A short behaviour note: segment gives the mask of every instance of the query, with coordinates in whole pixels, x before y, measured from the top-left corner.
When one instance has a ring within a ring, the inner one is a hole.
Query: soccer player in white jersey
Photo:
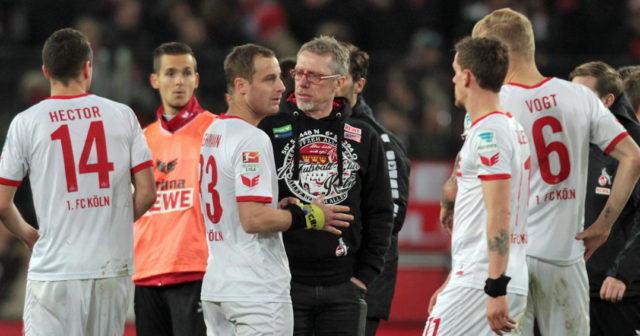
[[[585,260],[606,240],[613,225],[627,201],[640,173],[640,149],[593,92],[584,86],[556,78],[544,77],[537,69],[534,58],[535,46],[531,23],[525,16],[510,9],[499,9],[487,15],[474,26],[473,36],[497,38],[508,47],[510,61],[508,73],[500,93],[500,102],[524,127],[531,149],[531,186],[529,204],[529,240],[527,255],[530,277],[529,298],[524,329],[524,335],[532,335],[534,316],[543,335],[589,335],[588,288]],[[584,206],[588,161],[589,143],[596,145],[604,152],[619,160],[619,168],[607,202],[598,218],[588,229],[583,231]]]
[[[43,47],[43,71],[51,86],[51,97],[18,114],[11,123],[0,161],[0,219],[11,231],[34,248],[29,265],[24,312],[24,331],[26,335],[122,335],[128,306],[131,298],[133,266],[133,224],[155,201],[155,189],[150,152],[134,112],[125,105],[87,93],[92,79],[92,52],[88,39],[76,30],[67,28],[56,31],[48,38]],[[37,234],[22,218],[12,201],[15,191],[27,173],[29,175],[39,227]],[[136,188],[132,194],[131,183]]]
[[[305,228],[322,229],[340,236],[340,227],[347,227],[354,216],[342,213],[350,209],[345,206],[322,204],[323,196],[308,205],[301,205],[293,199],[282,200],[279,205],[287,210],[277,209],[278,186],[272,147],[267,135],[255,126],[266,116],[277,112],[284,87],[280,77],[280,67],[273,51],[253,44],[247,44],[234,48],[225,60],[224,66],[229,94],[229,110],[211,124],[203,138],[201,154],[201,183],[200,188],[209,252],[208,266],[204,277],[201,296],[208,335],[291,335],[293,331],[293,313],[290,295],[290,272],[281,234],[284,230]]]
[[[528,182],[530,164],[529,149],[523,129],[509,113],[501,111],[498,94],[508,68],[508,59],[506,47],[494,39],[467,37],[455,45],[456,55],[453,62],[456,106],[466,109],[472,121],[459,156],[457,175],[458,192],[456,197],[452,238],[452,270],[447,280],[431,299],[429,313],[423,336],[448,335],[487,335],[507,333],[519,328],[519,322],[524,314],[528,284],[526,263]]]

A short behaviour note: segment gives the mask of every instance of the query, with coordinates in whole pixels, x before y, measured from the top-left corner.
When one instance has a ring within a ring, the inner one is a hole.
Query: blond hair
[[[509,8],[504,8],[492,12],[476,23],[472,32],[472,37],[485,37],[497,39],[506,45],[509,52],[510,58],[517,57],[529,61],[534,61],[535,45],[534,36],[532,26],[530,20],[524,15]]]

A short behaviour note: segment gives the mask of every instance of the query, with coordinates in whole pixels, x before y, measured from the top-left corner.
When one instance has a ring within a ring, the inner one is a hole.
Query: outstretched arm
[[[264,203],[249,201],[247,202],[238,202],[238,209],[241,223],[245,232],[249,233],[270,232],[286,231],[296,224],[296,215],[293,211],[276,209]],[[338,235],[342,232],[336,227],[349,227],[348,221],[353,220],[353,216],[347,213],[350,207],[338,205],[323,205],[324,195],[310,203],[314,206],[322,213],[322,225],[318,228],[332,233]],[[299,227],[305,227],[307,223],[299,223]],[[293,202],[289,201],[282,203],[296,204]],[[299,205],[292,205],[296,207]]]

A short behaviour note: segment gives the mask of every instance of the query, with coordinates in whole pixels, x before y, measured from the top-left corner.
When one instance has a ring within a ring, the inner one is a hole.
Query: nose
[[[283,82],[280,78],[278,78],[277,91],[277,92],[282,93],[286,88]]]
[[[184,84],[185,80],[184,76],[183,75],[179,75],[177,76],[176,77],[176,83],[177,85],[181,85]]]

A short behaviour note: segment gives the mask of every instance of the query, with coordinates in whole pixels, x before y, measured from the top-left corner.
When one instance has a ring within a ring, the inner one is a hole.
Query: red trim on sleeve
[[[604,152],[604,153],[608,155],[622,139],[629,135],[629,133],[625,131],[620,134],[615,138],[612,141],[607,147]]]
[[[232,116],[225,114],[227,113],[223,113],[219,115],[218,118],[223,119],[237,119],[242,120],[246,122],[248,122],[247,120],[241,117],[237,116]]]
[[[503,112],[498,111],[494,111],[489,113],[488,113],[483,116],[479,118],[470,125],[469,129],[470,129],[479,122],[489,116],[495,114],[500,114],[505,115],[509,117],[511,117],[510,116]]]
[[[511,82],[507,83],[507,85],[511,85],[520,87],[526,89],[532,89],[537,88],[541,86],[553,78],[551,77],[547,77],[547,78],[540,82],[532,86],[522,84]]]
[[[65,96],[51,96],[45,99],[71,99],[88,96],[91,94],[89,93],[84,93],[84,94]]]
[[[153,165],[153,161],[149,160],[149,161],[144,162],[132,168],[131,171],[134,174],[148,167],[152,167]]]
[[[478,178],[484,181],[497,180],[509,179],[511,178],[511,174],[496,174],[492,175],[478,175]]]
[[[266,203],[270,203],[272,202],[272,198],[271,197],[257,196],[239,196],[235,198],[237,202],[255,202]]]
[[[8,179],[0,178],[0,184],[11,186],[19,187],[21,185],[22,181],[17,181]]]

